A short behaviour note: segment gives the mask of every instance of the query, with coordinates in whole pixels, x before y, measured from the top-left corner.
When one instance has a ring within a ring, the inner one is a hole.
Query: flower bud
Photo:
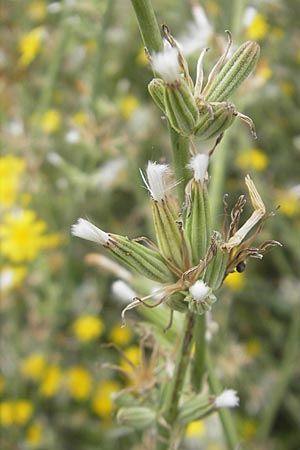
[[[182,313],[186,313],[188,309],[188,305],[186,301],[185,302],[186,297],[186,293],[184,292],[176,292],[169,297],[166,303],[170,308],[171,309]]]
[[[224,102],[214,104],[210,104],[212,109],[210,109],[204,104],[200,108],[200,119],[195,127],[194,134],[202,141],[210,139],[219,135],[223,132],[230,127],[237,115],[236,108],[232,103]]]
[[[144,429],[154,424],[156,416],[153,411],[146,407],[137,406],[135,407],[123,407],[118,411],[117,416],[117,420],[120,425],[125,426],[139,430]]]
[[[191,422],[202,419],[214,411],[214,404],[210,401],[209,397],[196,396],[196,397],[183,403],[179,408],[178,421],[183,424],[188,424]]]
[[[208,85],[208,89],[203,91],[202,94],[207,102],[222,102],[227,100],[230,96],[233,93],[255,68],[260,54],[260,47],[255,41],[247,41],[241,45],[223,67],[210,85]]]
[[[164,95],[165,87],[164,83],[161,79],[157,78],[154,78],[148,85],[148,90],[152,98],[158,107],[165,113]]]

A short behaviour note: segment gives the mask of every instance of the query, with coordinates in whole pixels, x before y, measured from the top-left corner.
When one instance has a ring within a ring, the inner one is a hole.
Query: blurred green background
[[[126,379],[102,364],[107,361],[125,365],[117,351],[103,347],[102,343],[115,342],[136,365],[139,361],[138,338],[133,325],[121,329],[120,314],[123,306],[112,293],[111,285],[119,276],[105,270],[106,262],[87,253],[99,251],[95,245],[70,237],[70,227],[80,216],[88,218],[105,230],[133,237],[154,235],[150,223],[150,206],[138,169],[144,168],[148,160],[170,163],[171,155],[166,123],[148,95],[147,86],[152,77],[143,49],[134,13],[129,0],[70,0],[51,2],[40,0],[14,0],[1,3],[0,87],[2,91],[1,114],[2,126],[0,168],[1,250],[1,347],[0,402],[1,449],[102,450],[134,448],[140,437],[116,426],[111,393],[128,386]],[[275,239],[284,244],[266,255],[262,262],[250,260],[244,273],[231,275],[220,292],[212,313],[220,328],[212,343],[222,385],[237,388],[241,398],[241,406],[234,414],[241,438],[249,449],[300,450],[300,367],[299,363],[300,315],[300,261],[299,242],[300,220],[300,97],[299,74],[300,63],[299,4],[298,0],[276,1],[201,1],[211,28],[209,33],[199,33],[198,46],[188,59],[194,69],[200,49],[210,46],[205,62],[206,75],[219,56],[226,40],[225,29],[232,30],[235,45],[252,38],[261,44],[261,58],[255,73],[242,87],[234,99],[239,111],[252,116],[259,139],[253,140],[246,126],[237,121],[228,132],[225,141],[215,152],[214,159],[223,153],[226,173],[222,194],[228,192],[230,205],[245,189],[243,179],[248,172],[256,183],[269,211],[281,206],[275,217],[266,223],[260,240]],[[197,40],[197,3],[180,0],[153,0],[159,23],[166,23],[176,37],[187,36]],[[187,431],[186,449],[225,450],[217,417],[191,425]],[[221,197],[218,214],[221,223],[223,215]],[[252,212],[248,204],[244,217]]]

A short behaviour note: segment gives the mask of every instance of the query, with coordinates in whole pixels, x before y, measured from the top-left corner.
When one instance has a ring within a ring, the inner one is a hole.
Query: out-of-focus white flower
[[[75,236],[103,245],[107,244],[109,240],[109,235],[97,227],[87,220],[83,219],[84,218],[79,218],[76,224],[72,225],[71,230],[72,234]]]
[[[117,280],[112,284],[111,289],[113,294],[116,298],[118,300],[122,303],[126,304],[134,298],[136,297],[136,294],[130,286],[122,280]]]
[[[62,6],[60,2],[52,2],[47,5],[47,11],[52,14],[55,14],[61,11]]]
[[[48,154],[47,152],[46,158],[49,163],[55,166],[60,166],[64,161],[63,159],[58,153],[54,152],[49,152]]]
[[[180,79],[180,70],[178,60],[178,51],[176,47],[172,47],[164,40],[164,48],[161,52],[155,53],[155,52],[151,55],[152,57],[151,62],[153,70],[159,74],[167,84],[168,83],[172,84]]]
[[[80,132],[76,129],[71,129],[66,133],[64,137],[66,142],[70,143],[71,144],[77,143],[80,139]]]
[[[119,176],[119,175],[122,170],[126,166],[127,162],[125,158],[118,158],[116,159],[110,160],[103,164],[99,169],[92,177],[93,181],[93,185],[97,186],[103,189],[108,189],[112,186]]]
[[[243,26],[245,27],[249,27],[253,21],[253,20],[257,13],[257,9],[253,7],[247,7],[245,10],[244,15],[242,21]]]
[[[224,407],[233,408],[240,405],[239,404],[240,400],[237,394],[237,391],[230,389],[223,391],[220,395],[216,397],[215,402],[215,407],[218,409]]]
[[[178,41],[180,48],[185,56],[189,56],[190,55],[201,48],[205,47],[213,31],[204,10],[200,5],[197,5],[192,8],[192,12],[194,20],[188,23],[188,29],[187,33],[180,36]]]
[[[19,120],[16,119],[11,121],[7,124],[6,128],[9,134],[10,134],[17,137],[23,134],[24,130],[23,122],[20,120]]]

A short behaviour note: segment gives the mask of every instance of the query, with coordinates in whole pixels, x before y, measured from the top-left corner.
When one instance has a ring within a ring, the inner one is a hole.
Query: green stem
[[[234,37],[239,35],[241,31],[241,28],[242,20],[246,4],[246,0],[236,0],[229,2],[232,7],[231,17],[232,19],[231,27],[231,31]]]
[[[131,0],[131,2],[135,11],[141,35],[145,46],[150,53],[154,51],[159,52],[162,48],[162,40],[160,31],[155,15],[151,0]]]
[[[192,367],[191,376],[191,381],[195,392],[200,392],[202,385],[203,378],[206,370],[205,356],[206,340],[205,342],[206,322],[206,318],[205,314],[196,317],[195,324],[194,338],[195,346],[194,358]]]
[[[195,319],[195,315],[187,312],[185,319],[177,352],[177,357],[173,375],[171,380],[167,387],[163,401],[163,416],[168,426],[159,426],[159,438],[157,444],[157,450],[166,450],[170,449],[170,440],[172,427],[176,419],[180,397],[181,395],[187,369],[190,359],[190,354],[193,341],[193,335]]]
[[[219,408],[218,411],[219,415],[222,425],[228,447],[231,450],[235,450],[237,447],[239,442],[232,416],[228,408]],[[218,379],[217,379],[212,361],[210,355],[208,347],[206,350],[206,365],[208,372],[208,379],[211,390],[214,395],[218,395],[221,393],[222,389]]]
[[[272,394],[265,410],[258,433],[258,437],[262,441],[266,440],[270,434],[276,415],[281,405],[291,379],[295,371],[297,356],[299,351],[300,329],[300,310],[298,307],[292,315],[291,324],[290,324],[282,361],[279,376],[276,384],[272,390]]]
[[[177,191],[179,199],[179,204],[182,204],[185,198],[185,187],[190,178],[190,170],[186,168],[190,160],[189,147],[189,138],[184,137],[180,135],[174,130],[169,125],[169,130],[172,148],[173,160],[173,164],[174,176],[176,181],[180,181],[177,186]]]

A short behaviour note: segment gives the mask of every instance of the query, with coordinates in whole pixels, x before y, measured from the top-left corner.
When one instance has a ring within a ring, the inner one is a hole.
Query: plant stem
[[[182,204],[185,198],[185,187],[190,178],[190,170],[186,168],[190,158],[189,151],[189,138],[181,136],[174,130],[169,126],[169,131],[171,142],[172,147],[173,165],[174,175],[176,181],[180,181],[177,186],[177,191],[179,199],[179,204]]]
[[[135,11],[141,35],[145,46],[151,54],[152,51],[159,52],[162,48],[162,40],[160,31],[155,15],[151,0],[131,0],[131,2]]]
[[[290,381],[295,371],[297,356],[299,351],[300,329],[300,311],[297,307],[295,312],[293,312],[285,347],[279,375],[277,382],[272,390],[272,394],[265,410],[258,433],[258,437],[262,441],[266,440],[270,434],[277,412],[283,400]]]
[[[170,447],[170,441],[172,426],[174,423],[177,415],[178,405],[182,391],[183,386],[187,369],[190,359],[190,355],[193,339],[193,335],[195,320],[195,315],[191,313],[187,313],[185,319],[177,352],[177,357],[173,375],[169,385],[167,388],[163,402],[163,416],[169,427],[159,426],[159,438],[157,444],[157,450],[168,450]]]
[[[205,356],[206,340],[205,342],[206,322],[206,318],[205,314],[201,314],[203,315],[196,316],[195,325],[194,337],[195,347],[194,357],[191,374],[191,381],[193,386],[193,390],[198,393],[201,390],[203,378],[206,370]]]
[[[232,417],[230,411],[226,408],[219,408],[218,411],[219,415],[223,428],[224,433],[229,450],[235,450],[237,447],[239,442],[238,438]],[[208,372],[208,379],[211,391],[215,395],[219,395],[222,391],[219,381],[216,376],[215,372],[214,367],[211,360],[209,349],[207,347],[206,352],[206,365]]]

